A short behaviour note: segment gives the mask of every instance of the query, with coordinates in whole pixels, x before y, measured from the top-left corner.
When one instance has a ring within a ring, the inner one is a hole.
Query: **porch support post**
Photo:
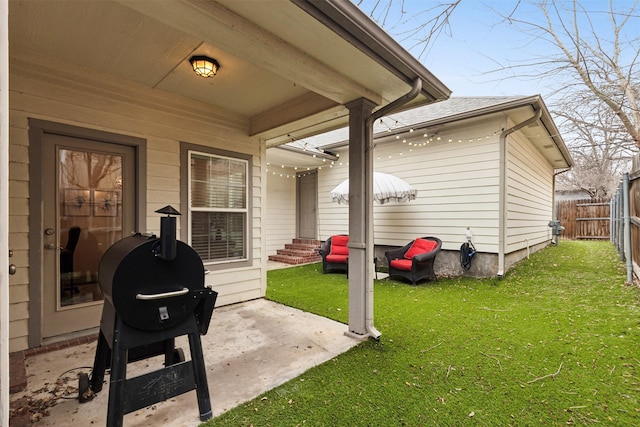
[[[367,121],[376,105],[367,99],[360,98],[345,105],[349,110],[349,263],[349,317],[348,334],[363,337],[368,334],[367,325],[367,314],[372,315],[373,311],[372,302],[368,300],[367,289],[373,286],[374,269],[373,230],[373,156],[372,129],[368,129]]]

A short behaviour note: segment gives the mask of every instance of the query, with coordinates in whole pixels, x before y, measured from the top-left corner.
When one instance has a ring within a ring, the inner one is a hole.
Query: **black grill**
[[[176,239],[176,210],[168,206],[155,212],[168,215],[161,218],[161,236],[137,234],[120,240],[107,249],[101,260],[98,271],[100,286],[105,296],[99,337],[91,380],[80,379],[80,401],[86,394],[83,384],[94,392],[101,391],[106,367],[111,366],[111,372],[107,426],[121,426],[124,414],[195,389],[197,394],[201,421],[209,419],[212,414],[200,337],[207,332],[217,296],[216,292],[204,286],[205,271],[202,261],[196,251],[188,245]],[[165,368],[127,380],[126,375],[127,363],[160,355],[165,354]],[[175,348],[175,336],[189,335],[191,361],[185,361],[183,350]]]
[[[100,286],[107,300],[114,306],[115,310],[129,326],[143,330],[156,330],[165,329],[178,324],[191,314],[200,300],[196,294],[204,289],[204,270],[202,261],[196,252],[185,243],[178,241],[175,259],[167,260],[158,256],[160,244],[159,239],[138,234],[124,239],[111,246],[103,256],[98,270]]]

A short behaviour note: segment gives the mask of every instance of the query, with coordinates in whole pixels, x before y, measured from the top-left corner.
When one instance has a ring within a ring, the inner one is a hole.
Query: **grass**
[[[565,242],[536,253],[510,271],[503,279],[447,278],[414,286],[401,282],[382,280],[375,282],[375,325],[383,334],[380,341],[369,340],[277,388],[208,422],[208,426],[232,425],[239,426],[539,426],[581,425],[640,426],[640,309],[638,288],[624,284],[625,272],[612,246],[604,242]],[[348,314],[347,279],[341,274],[322,275],[319,263],[269,272],[267,298],[346,323]]]

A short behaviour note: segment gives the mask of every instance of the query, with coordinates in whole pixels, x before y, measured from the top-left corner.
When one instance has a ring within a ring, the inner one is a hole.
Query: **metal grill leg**
[[[126,368],[127,364],[128,350],[122,345],[120,333],[121,322],[118,320],[114,330],[111,366],[111,370],[109,394],[109,401],[107,415],[107,427],[123,427],[124,406],[126,378]]]
[[[91,377],[90,388],[95,393],[99,393],[102,389],[107,360],[109,356],[109,345],[101,329],[99,334],[94,361]]]
[[[196,385],[196,390],[201,421],[205,421],[212,418],[212,412],[204,359],[200,335],[197,333],[188,333],[191,356],[192,360]]]

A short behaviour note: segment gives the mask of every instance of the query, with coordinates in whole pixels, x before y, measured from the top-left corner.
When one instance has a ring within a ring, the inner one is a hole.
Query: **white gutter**
[[[499,203],[499,233],[498,256],[498,268],[497,277],[503,277],[505,269],[505,261],[506,239],[507,226],[506,222],[507,216],[507,155],[507,137],[511,134],[530,124],[539,120],[542,115],[542,109],[534,107],[535,114],[530,118],[502,132],[500,136],[500,157],[499,174],[500,178],[499,189],[500,198]]]

